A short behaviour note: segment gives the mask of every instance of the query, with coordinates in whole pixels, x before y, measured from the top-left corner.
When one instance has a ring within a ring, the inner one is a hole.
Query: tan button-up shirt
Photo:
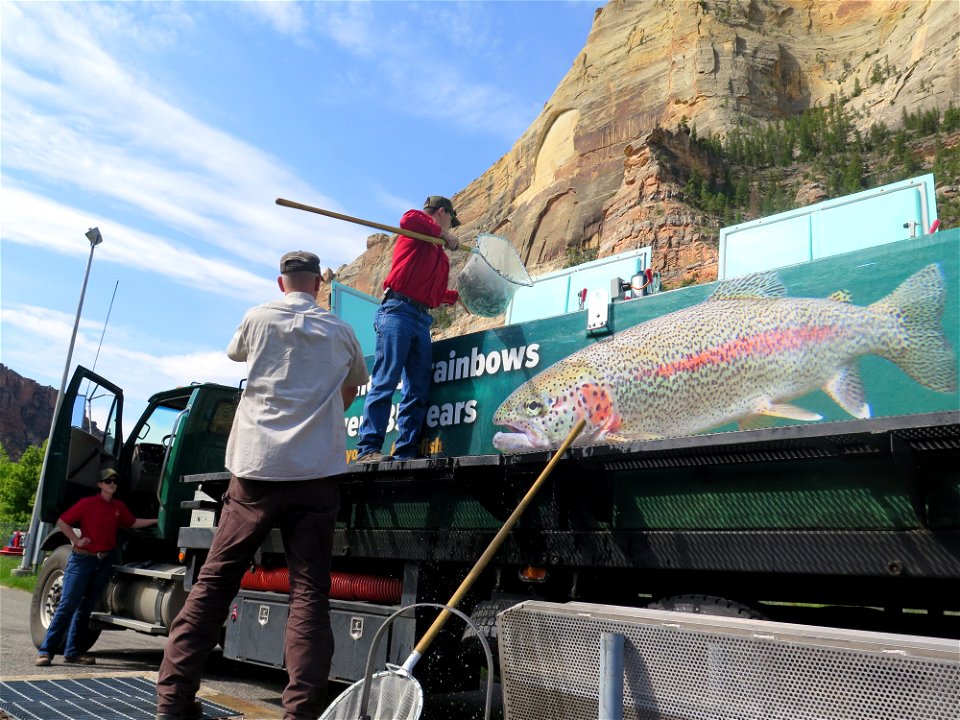
[[[364,357],[352,328],[339,318],[319,307],[311,294],[296,292],[250,309],[245,315],[227,349],[229,358],[247,364],[247,381],[235,416],[226,451],[226,466],[235,476],[260,480],[289,481],[324,477],[346,472],[344,420],[344,410],[340,390],[342,385],[364,385],[368,379]]]

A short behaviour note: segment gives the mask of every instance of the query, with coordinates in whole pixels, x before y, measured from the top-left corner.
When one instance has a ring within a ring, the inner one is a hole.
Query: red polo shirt
[[[435,308],[442,304],[455,304],[459,296],[457,291],[447,289],[449,274],[449,261],[443,246],[399,234],[394,248],[391,269],[384,282],[383,287],[392,289],[430,308]],[[410,210],[401,218],[400,225],[402,229],[439,238],[443,230],[427,213],[417,210]]]
[[[94,496],[83,498],[62,514],[60,519],[72,526],[79,524],[82,536],[90,538],[90,543],[80,549],[94,553],[110,551],[115,547],[117,527],[131,528],[136,519],[121,500],[112,499],[107,502],[99,492]]]

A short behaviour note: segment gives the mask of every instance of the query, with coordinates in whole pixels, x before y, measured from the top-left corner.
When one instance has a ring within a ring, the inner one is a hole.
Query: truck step
[[[181,580],[185,574],[186,570],[185,566],[180,566],[168,564],[163,564],[153,568],[147,567],[138,567],[134,565],[121,565],[113,567],[113,573],[143,576],[167,580]]]
[[[90,619],[108,625],[113,625],[151,635],[166,635],[168,630],[163,624],[154,624],[119,616],[101,612],[93,612]]]

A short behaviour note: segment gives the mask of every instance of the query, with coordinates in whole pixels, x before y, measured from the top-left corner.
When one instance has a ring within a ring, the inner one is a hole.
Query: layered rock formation
[[[828,102],[831,95],[846,95],[863,131],[879,120],[896,127],[903,112],[946,106],[960,94],[960,5],[954,0],[613,0],[597,11],[587,43],[537,119],[503,158],[453,198],[461,219],[460,238],[469,240],[484,231],[509,237],[533,276],[568,265],[568,256],[591,248],[601,257],[634,248],[653,246],[653,264],[668,283],[709,281],[716,277],[717,229],[682,202],[681,188],[691,167],[710,168],[680,126],[695,125],[699,133],[722,133],[740,123],[778,120]],[[390,263],[391,237],[374,234],[364,255],[338,272],[340,281],[376,295]],[[445,334],[499,324],[495,321],[460,318]],[[454,274],[464,259],[454,256]],[[809,201],[821,199],[811,187]]]
[[[27,447],[40,445],[47,439],[56,403],[57,391],[54,387],[40,385],[35,381],[24,377],[0,363],[0,441],[12,461],[17,461]]]

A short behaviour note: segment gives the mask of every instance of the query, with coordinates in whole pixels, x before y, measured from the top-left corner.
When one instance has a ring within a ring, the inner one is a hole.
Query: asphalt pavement
[[[35,668],[36,649],[31,639],[29,620],[31,595],[24,591],[0,586],[0,680],[49,679],[132,675],[156,680],[156,674],[162,660],[165,638],[148,636],[128,630],[104,630],[90,652],[98,658],[95,666],[65,665],[58,656],[51,667]],[[200,696],[242,712],[246,720],[278,720],[282,717],[281,694],[287,682],[286,671],[224,659],[217,648],[209,658],[204,672]],[[484,692],[477,692],[426,697],[421,720],[471,720],[483,718]],[[502,719],[503,715],[497,684],[493,719]],[[331,684],[329,700],[333,700],[347,685]]]
[[[32,641],[29,627],[30,593],[0,585],[0,680],[41,679],[130,675],[145,676],[155,680],[163,655],[165,638],[146,635],[127,630],[103,632],[91,651],[98,659],[95,666],[66,665],[59,656],[51,667],[35,668],[36,649]],[[219,703],[242,711],[248,720],[274,720],[282,717],[280,697],[287,680],[286,671],[225,660],[218,649],[210,656],[204,673],[201,694]]]

